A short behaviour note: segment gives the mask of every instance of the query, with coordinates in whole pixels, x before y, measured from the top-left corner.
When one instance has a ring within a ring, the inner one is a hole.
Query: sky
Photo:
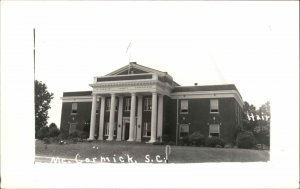
[[[75,91],[92,90],[88,84],[93,83],[93,76],[102,76],[134,61],[144,66],[168,72],[179,85],[192,85],[196,83],[200,85],[223,84],[235,84],[242,96],[244,101],[254,104],[257,108],[270,99],[273,94],[269,87],[276,87],[280,82],[280,77],[297,77],[294,68],[282,66],[287,62],[294,62],[299,59],[297,52],[298,46],[297,42],[299,30],[296,23],[298,20],[296,12],[293,3],[282,5],[278,3],[261,3],[259,7],[256,2],[235,3],[223,2],[191,2],[187,3],[177,2],[139,2],[74,2],[70,3],[46,2],[36,2],[12,4],[6,8],[6,16],[20,24],[18,29],[26,30],[27,40],[33,40],[32,29],[36,28],[36,79],[46,83],[50,92],[54,92],[54,98],[51,103],[48,123],[55,122],[59,127],[62,102],[60,98],[64,91]],[[127,47],[131,41],[130,53],[126,53]],[[16,29],[12,27],[7,29]]]

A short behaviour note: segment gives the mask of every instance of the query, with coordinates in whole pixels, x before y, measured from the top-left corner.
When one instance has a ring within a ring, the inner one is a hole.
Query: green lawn
[[[91,162],[93,161],[97,163],[104,162],[115,162],[117,163],[128,162],[149,163],[147,162],[158,163],[165,163],[165,145],[156,145],[139,143],[121,142],[112,141],[112,142],[101,141],[87,142],[79,142],[76,144],[67,144],[63,145],[57,144],[49,144],[45,145],[42,141],[36,140],[36,162],[50,162],[53,157],[59,157],[59,160],[66,158],[63,162],[68,162],[72,163],[77,162]],[[201,147],[179,146],[171,146],[171,153],[169,156],[169,163],[189,163],[212,162],[244,162],[267,161],[269,160],[269,152],[267,151],[230,148],[215,148]]]

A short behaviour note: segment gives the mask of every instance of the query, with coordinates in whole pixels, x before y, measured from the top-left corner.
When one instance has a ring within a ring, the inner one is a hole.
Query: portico
[[[117,140],[118,141],[125,140],[129,142],[135,141],[140,142],[144,134],[146,137],[150,126],[152,126],[150,130],[151,134],[148,141],[150,143],[156,142],[158,137],[162,137],[163,117],[163,96],[170,93],[172,86],[159,80],[159,75],[154,73],[151,74],[147,73],[145,74],[123,75],[106,76],[94,78],[94,83],[89,85],[93,88],[92,97],[92,101],[89,140],[94,140],[96,127],[99,128],[98,140],[104,140],[105,120],[105,108],[107,103],[110,103],[108,127],[108,134],[107,141]],[[151,112],[151,122],[143,124],[143,111]],[[100,104],[99,126],[96,125],[96,106],[98,100]],[[129,112],[129,116],[124,116],[122,112],[127,111]],[[150,95],[152,99],[148,99]],[[124,102],[125,96],[126,98],[126,102]],[[144,98],[146,102],[142,102]]]

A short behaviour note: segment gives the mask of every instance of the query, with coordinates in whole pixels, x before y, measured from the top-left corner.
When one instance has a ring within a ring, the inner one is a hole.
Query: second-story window
[[[111,105],[111,99],[107,99],[106,101],[105,108],[106,111],[110,111]],[[117,111],[118,107],[118,99],[115,99],[115,111]]]
[[[78,107],[78,103],[72,103],[71,114],[72,115],[76,115],[77,113]]]
[[[152,99],[148,97],[144,99],[144,110],[147,111],[151,111],[152,107]]]
[[[219,106],[218,99],[211,99],[210,102],[210,113],[219,113]]]
[[[106,99],[105,109],[106,111],[110,111],[111,101],[111,99]]]
[[[188,100],[181,100],[181,107],[180,112],[183,113],[188,113]]]
[[[100,113],[99,112],[99,102],[97,102],[96,105],[96,114]]]
[[[131,101],[131,99],[129,98],[125,98],[125,109],[123,110],[128,111],[130,111]]]

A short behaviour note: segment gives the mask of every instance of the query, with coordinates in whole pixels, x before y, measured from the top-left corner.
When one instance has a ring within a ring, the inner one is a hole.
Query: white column
[[[100,103],[101,103],[100,111],[99,126],[99,133],[98,140],[103,140],[103,135],[104,123],[104,119],[105,103],[105,97],[103,96],[101,96],[100,101],[101,99]]]
[[[137,130],[136,137],[136,141],[139,142],[141,141],[141,136],[142,120],[142,96],[138,96],[138,105],[137,120]]]
[[[157,118],[157,94],[158,93],[154,92],[152,94],[152,104],[151,121],[151,138],[149,142],[150,143],[152,143],[156,141],[156,134]]]
[[[131,102],[130,117],[130,123],[129,138],[127,141],[134,141],[134,137],[135,121],[136,105],[136,95],[137,94],[133,93],[131,95]]]
[[[158,137],[162,137],[163,123],[163,95],[159,95],[158,104],[158,116],[157,120],[158,118],[157,123],[157,135]]]
[[[90,128],[90,132],[88,140],[94,140],[95,131],[96,115],[96,111],[97,97],[94,93],[93,95],[92,102],[91,115]]]
[[[115,119],[115,94],[113,94],[115,93],[111,94],[111,100],[110,111],[109,126],[109,136],[107,140],[109,141],[113,140],[114,131]]]
[[[120,141],[122,137],[122,120],[123,116],[122,118],[123,110],[123,96],[120,96],[119,99],[118,113],[118,117],[117,132],[117,139],[115,140]]]

